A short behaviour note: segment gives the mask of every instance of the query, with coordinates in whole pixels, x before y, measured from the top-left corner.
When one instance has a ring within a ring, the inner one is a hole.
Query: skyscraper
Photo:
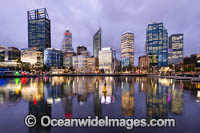
[[[72,44],[72,34],[68,28],[64,34],[64,38],[62,46],[62,51],[64,52],[68,52],[73,51]]]
[[[169,38],[169,43],[168,58],[168,64],[176,64],[180,63],[183,59],[183,34],[172,34]]]
[[[122,36],[121,34],[121,54],[122,64],[122,68],[125,67],[133,67],[134,65],[134,34],[129,32],[125,32]]]
[[[51,37],[50,22],[48,14],[46,8],[41,8],[43,9],[39,9],[28,11],[28,47],[31,48],[35,48],[35,49],[43,51],[44,49],[52,47],[51,46]]]
[[[149,24],[146,31],[146,55],[149,56],[150,60],[150,64],[151,66],[166,67],[168,64],[168,33],[163,24],[164,23],[152,23],[154,24]]]
[[[94,57],[98,57],[99,53],[99,52],[101,49],[101,31],[102,33],[101,28],[99,28],[99,30],[94,34],[93,39],[93,53]]]

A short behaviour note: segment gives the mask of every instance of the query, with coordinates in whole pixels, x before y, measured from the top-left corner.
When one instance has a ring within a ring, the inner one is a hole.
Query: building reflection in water
[[[135,83],[132,78],[127,78],[127,77],[125,78],[121,78],[121,103],[122,115],[127,117],[131,117],[134,116],[134,101],[135,103],[134,94],[134,87]]]
[[[0,104],[4,104],[6,102],[11,103],[15,103],[20,101],[22,96],[21,93],[21,83],[19,78],[15,78],[14,80],[4,79],[0,79]]]
[[[27,100],[28,101],[38,101],[44,98],[44,84],[42,80],[35,80],[31,78],[29,82],[24,82],[22,85],[22,91],[23,99]]]
[[[151,87],[150,83],[151,85],[151,78],[143,77],[142,77],[138,80],[139,86],[139,92],[143,92],[143,93],[147,94],[149,90]]]
[[[172,114],[179,115],[183,114],[183,88],[181,80],[180,82],[176,82],[176,84],[174,83],[173,82],[172,87],[170,87],[171,95],[170,108],[169,108]]]
[[[63,90],[64,88],[63,93],[64,93],[62,98],[62,102],[64,110],[64,111],[65,115],[64,113],[65,118],[72,118],[72,103],[73,97],[75,94],[73,87],[73,78],[71,77],[66,77],[65,82],[63,86]]]
[[[74,87],[73,87],[75,90],[76,94],[78,97],[78,101],[80,104],[81,105],[82,105],[86,102],[89,95],[87,85],[86,86],[87,82],[87,78],[83,76],[81,77],[76,77],[76,79],[74,81]]]
[[[197,91],[197,98],[196,102],[200,104],[200,91]]]
[[[148,119],[154,119],[167,118],[169,113],[176,115],[181,115],[183,112],[183,89],[180,87],[182,83],[181,82],[177,82],[175,87],[175,81],[171,79],[149,79],[151,80],[150,84],[148,81],[150,87],[149,88],[148,93],[146,97],[147,116]]]
[[[148,92],[146,99],[147,105],[146,103],[147,109],[147,119],[152,119],[167,118],[168,114],[167,109],[167,87],[162,84],[166,81],[164,81],[162,79],[155,81],[155,80],[153,81],[152,79],[150,86],[151,86]]]
[[[126,77],[92,77],[94,76],[82,77],[75,76],[73,77],[55,77],[33,78],[26,78],[4,79],[0,79],[0,105],[7,103],[19,102],[22,98],[29,102],[29,113],[36,115],[39,120],[42,115],[47,115],[51,116],[51,110],[52,104],[58,103],[62,104],[63,116],[61,117],[70,118],[77,115],[72,113],[74,112],[73,107],[80,108],[79,105],[83,106],[89,103],[92,107],[92,114],[87,110],[88,115],[93,115],[101,117],[103,116],[104,109],[108,109],[114,106],[119,109],[122,113],[121,115],[127,117],[133,117],[135,114],[134,110],[135,106],[135,97],[133,96],[137,94],[137,89],[134,88],[135,84],[138,84],[139,88],[139,93],[144,93],[146,104],[146,116],[148,119],[157,118],[166,118],[170,115],[182,115],[184,112],[183,93],[183,89],[196,89],[200,88],[199,83],[194,83],[183,81],[176,81],[169,79],[161,79],[142,77],[138,78]],[[197,90],[192,93],[197,103],[200,103],[200,91]],[[78,105],[73,105],[75,104],[78,100]],[[104,91],[105,87],[106,82],[106,91]],[[119,100],[115,102],[115,98]],[[193,88],[190,87],[191,84]]]
[[[37,120],[38,121],[40,121],[43,115],[44,116],[50,116],[51,118],[51,103],[50,105],[47,101],[47,99],[45,99],[44,84],[43,80],[36,79],[30,78],[28,81],[25,77],[24,79],[21,79],[22,85],[22,91],[23,99],[27,100],[29,104],[29,114],[31,114],[35,116]],[[48,127],[46,128],[41,126],[41,125],[39,122],[33,128],[29,128],[29,131],[30,133],[35,132],[43,132],[47,133],[50,132],[50,128],[52,127]]]
[[[99,83],[100,77],[97,77],[95,83],[94,99],[94,112],[95,116],[103,117],[102,116],[102,107],[100,99],[99,88]]]

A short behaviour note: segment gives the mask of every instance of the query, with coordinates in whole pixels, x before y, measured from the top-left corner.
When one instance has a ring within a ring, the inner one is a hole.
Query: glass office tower
[[[183,34],[172,34],[169,38],[169,44],[168,59],[168,64],[177,64],[181,62],[182,60],[183,62]]]
[[[154,24],[149,24],[146,31],[146,55],[149,56],[150,60],[150,65],[153,66],[164,67],[168,66],[168,33],[163,24],[164,23],[152,23]]]
[[[99,53],[99,52],[101,49],[101,31],[102,33],[101,28],[94,34],[93,39],[93,53],[94,57],[98,57]]]
[[[41,8],[43,9],[39,9],[28,11],[28,43],[28,47],[30,48],[34,48],[34,49],[43,51],[44,49],[52,47],[51,46],[51,35],[50,22],[48,14],[46,8]]]

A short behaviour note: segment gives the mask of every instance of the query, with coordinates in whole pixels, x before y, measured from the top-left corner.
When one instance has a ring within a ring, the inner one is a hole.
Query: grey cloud
[[[200,34],[199,30],[200,24],[200,19],[198,15],[200,14],[200,7],[199,9],[200,1],[198,0],[164,0],[166,1],[160,0],[56,0],[58,1],[50,0],[0,0],[0,45],[9,46],[16,46],[20,48],[27,47],[28,43],[27,36],[27,11],[30,10],[40,8],[47,8],[51,20],[52,38],[52,47],[61,48],[61,43],[63,38],[63,34],[68,26],[73,34],[73,44],[74,50],[80,44],[86,45],[92,54],[92,39],[93,35],[101,24],[103,37],[102,47],[110,46],[116,49],[117,51],[118,58],[120,58],[120,36],[126,31],[132,31],[135,35],[135,64],[137,64],[137,57],[145,54],[145,35],[147,24],[155,21],[159,21],[163,22],[165,27],[168,29],[169,35],[175,33],[184,33],[185,56],[195,53],[199,53],[199,46],[200,42],[199,39]]]

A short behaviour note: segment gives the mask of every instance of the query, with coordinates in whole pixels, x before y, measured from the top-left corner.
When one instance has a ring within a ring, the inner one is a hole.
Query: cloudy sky
[[[27,11],[30,10],[42,8],[47,8],[48,13],[51,20],[51,29],[52,47],[57,48],[61,48],[61,43],[63,38],[63,34],[68,27],[71,30],[73,35],[73,47],[75,50],[77,46],[81,44],[87,46],[90,52],[92,53],[92,39],[93,35],[101,24],[102,30],[102,47],[110,46],[116,49],[118,54],[118,58],[120,58],[120,37],[124,32],[129,31],[135,33],[135,64],[137,64],[137,57],[145,54],[145,40],[146,28],[149,23],[156,22],[163,22],[165,27],[168,31],[169,35],[176,33],[184,33],[184,55],[187,56],[194,53],[200,53],[200,7],[199,9],[200,1],[198,0],[0,0],[0,45],[7,46],[13,46],[21,48],[25,48],[28,46],[27,21]]]

